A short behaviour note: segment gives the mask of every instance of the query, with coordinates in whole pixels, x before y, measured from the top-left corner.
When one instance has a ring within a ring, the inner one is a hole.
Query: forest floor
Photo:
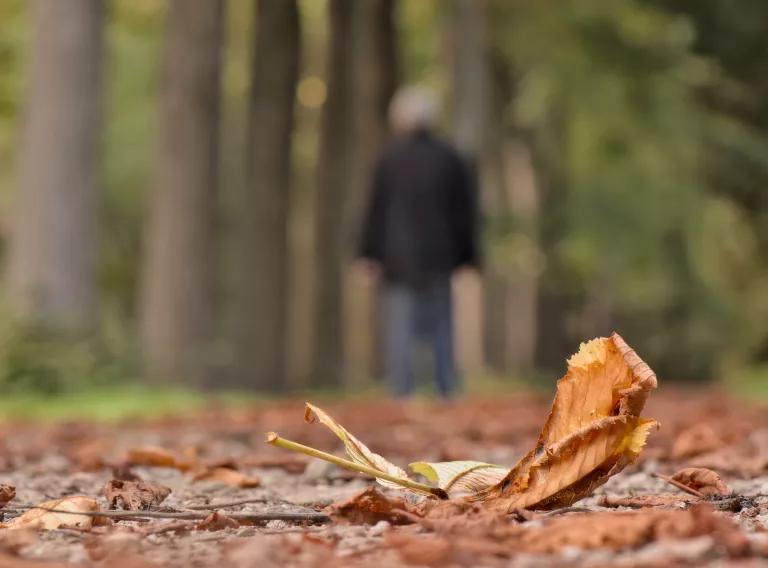
[[[89,420],[45,423],[12,419],[0,425],[0,484],[15,487],[15,496],[0,511],[9,526],[24,513],[25,507],[56,499],[87,495],[107,510],[108,498],[141,500],[158,518],[138,510],[132,519],[116,519],[108,526],[59,528],[47,531],[28,529],[0,531],[0,568],[86,566],[137,568],[156,566],[308,567],[347,566],[499,566],[522,567],[569,566],[768,566],[768,412],[761,406],[748,404],[716,392],[689,392],[661,388],[651,396],[643,415],[660,421],[661,429],[653,432],[639,460],[572,508],[556,513],[520,511],[506,516],[454,501],[428,507],[403,501],[403,493],[377,486],[371,478],[265,444],[265,431],[275,431],[285,438],[343,456],[340,440],[323,426],[303,423],[303,400],[201,409],[167,418],[107,423]],[[520,394],[444,404],[422,401],[406,407],[387,400],[347,401],[322,407],[372,449],[403,467],[413,461],[479,460],[510,466],[534,447],[551,405],[550,397]],[[651,474],[671,475],[687,467],[709,468],[721,476],[732,495],[703,500],[684,493]],[[127,480],[142,481],[149,496],[130,490]],[[221,515],[201,523],[215,508]],[[646,503],[644,495],[664,496]]]

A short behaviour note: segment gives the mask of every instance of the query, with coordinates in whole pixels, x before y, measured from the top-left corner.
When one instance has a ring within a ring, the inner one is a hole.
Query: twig
[[[191,510],[214,510],[228,508],[246,504],[261,503],[265,503],[269,501],[267,498],[253,498],[249,499],[244,499],[236,501],[204,505],[184,505],[184,509]]]
[[[581,507],[566,507],[554,510],[541,514],[542,517],[552,517],[565,514],[574,513],[581,513],[590,512],[590,509],[585,508]]]
[[[345,468],[369,475],[376,478],[382,479],[426,495],[440,499],[448,499],[448,496],[443,489],[423,484],[407,479],[403,479],[379,470],[350,461],[292,441],[281,438],[274,432],[270,432],[266,434],[267,442],[278,447],[294,451],[330,462]]]
[[[190,532],[195,530],[195,524],[190,522],[180,521],[166,524],[166,525],[157,526],[144,532],[144,535],[158,535],[170,532]]]
[[[652,477],[660,479],[672,485],[685,492],[700,498],[705,498],[705,495],[698,491],[689,487],[682,483],[675,480],[670,477],[654,472],[650,474]]]
[[[186,520],[204,520],[210,515],[206,513],[184,512],[179,513],[151,511],[94,511],[84,512],[52,509],[41,507],[31,507],[37,509],[58,514],[67,514],[94,517],[104,517],[121,519],[136,518],[152,518]],[[322,523],[330,521],[330,517],[324,513],[243,513],[227,514],[226,516],[235,520],[242,521],[262,522],[266,521],[277,520],[288,522],[309,522]]]

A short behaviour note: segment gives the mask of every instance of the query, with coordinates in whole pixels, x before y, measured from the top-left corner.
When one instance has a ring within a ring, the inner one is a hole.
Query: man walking
[[[413,356],[418,333],[423,323],[433,350],[438,391],[442,397],[449,398],[458,390],[454,357],[451,276],[460,267],[478,266],[478,215],[475,183],[469,167],[454,148],[435,135],[438,108],[428,93],[415,88],[408,88],[396,93],[390,108],[390,122],[397,141],[380,157],[375,169],[359,254],[366,271],[383,279],[383,313],[385,320],[385,361],[387,378],[396,396],[409,397],[414,391]]]

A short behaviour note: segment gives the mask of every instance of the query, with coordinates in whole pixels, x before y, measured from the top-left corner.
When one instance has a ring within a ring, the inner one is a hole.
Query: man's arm
[[[358,252],[358,256],[363,259],[378,262],[383,261],[383,256],[386,207],[386,192],[384,186],[384,177],[383,166],[380,161],[375,168],[369,197],[363,223],[361,240]]]
[[[468,160],[457,157],[459,174],[455,177],[456,181],[454,192],[454,221],[457,238],[458,256],[458,266],[471,266],[479,268],[481,263],[480,253],[481,221],[479,207],[479,183],[475,165]]]

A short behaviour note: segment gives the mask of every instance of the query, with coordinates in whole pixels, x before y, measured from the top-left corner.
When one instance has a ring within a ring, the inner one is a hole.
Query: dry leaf
[[[251,458],[237,461],[242,467],[257,468],[277,468],[284,469],[287,473],[296,474],[302,474],[307,468],[309,461],[299,456],[284,455],[286,456],[275,456],[269,457]]]
[[[172,452],[161,447],[153,446],[144,446],[129,450],[127,456],[126,461],[135,465],[176,468],[182,471],[188,471],[192,466],[190,460],[178,456]]]
[[[716,495],[728,495],[729,491],[727,486],[717,473],[709,469],[703,468],[685,468],[674,474],[671,478],[676,481],[707,496]]]
[[[106,486],[101,489],[102,494],[105,496],[111,509],[115,509],[119,507],[124,510],[136,511],[149,509],[153,506],[160,505],[170,494],[172,490],[168,487],[141,482],[137,482],[117,480],[112,480]]]
[[[141,481],[140,477],[132,471],[130,463],[125,461],[115,463],[111,466],[113,479],[124,481]]]
[[[38,540],[38,534],[36,530],[24,530],[4,531],[0,533],[0,550],[4,553],[18,554],[22,549],[35,544]]]
[[[0,485],[0,506],[10,501],[15,498],[16,491],[14,486],[6,485]]]
[[[197,529],[199,530],[216,531],[223,530],[227,528],[237,528],[241,525],[236,520],[221,514],[214,512],[198,524]]]
[[[404,515],[403,511],[410,513],[410,505],[403,499],[391,499],[385,496],[374,487],[369,487],[343,503],[331,505],[327,510],[333,521],[354,524],[375,524],[380,521],[384,520],[394,524],[406,524],[411,522],[409,515]]]
[[[476,493],[498,483],[508,475],[510,470],[501,466],[475,461],[456,461],[435,463],[417,462],[409,464],[414,471],[423,475],[430,481],[437,484],[441,488],[451,497],[463,493]]]
[[[558,388],[552,409],[535,448],[517,464],[500,484],[467,498],[473,501],[483,501],[489,507],[509,512],[517,508],[552,509],[570,505],[588,495],[614,475],[636,460],[652,427],[659,426],[654,420],[639,418],[650,392],[658,385],[655,374],[616,333],[610,338],[599,338],[582,345],[580,351],[569,360],[567,375],[558,382]]]
[[[443,537],[402,534],[390,534],[381,547],[397,550],[401,561],[406,565],[436,567],[464,565],[457,556],[457,552],[451,540]]]
[[[111,525],[111,520],[105,517],[78,515],[72,513],[88,513],[102,511],[94,499],[84,496],[72,496],[65,498],[43,502],[37,506],[41,508],[30,509],[11,523],[0,527],[10,529],[54,530],[60,527],[87,529],[97,526]],[[67,511],[67,513],[60,513],[52,512],[45,509],[53,509],[61,511]]]
[[[672,459],[681,460],[687,458],[717,450],[723,447],[725,443],[722,439],[709,424],[699,423],[681,432],[677,437],[672,448]]]
[[[697,501],[700,499],[691,495],[669,494],[658,494],[656,495],[639,495],[621,498],[603,496],[597,501],[599,506],[611,508],[625,507],[634,508],[657,507],[670,507],[677,508],[682,504]]]
[[[390,462],[379,455],[374,453],[358,440],[326,413],[321,409],[309,403],[306,403],[305,420],[308,424],[313,422],[312,413],[316,415],[320,421],[330,429],[343,441],[346,452],[350,458],[354,462],[391,475],[410,482],[410,478],[405,471]],[[389,481],[377,478],[377,482],[386,487],[403,490],[402,486]],[[427,495],[434,497],[432,493]],[[410,488],[409,490],[419,492]]]
[[[248,477],[239,472],[232,469],[222,467],[218,467],[196,474],[193,479],[192,482],[199,482],[203,481],[210,482],[219,482],[230,486],[244,488],[252,488],[260,486],[260,479],[256,477]]]

